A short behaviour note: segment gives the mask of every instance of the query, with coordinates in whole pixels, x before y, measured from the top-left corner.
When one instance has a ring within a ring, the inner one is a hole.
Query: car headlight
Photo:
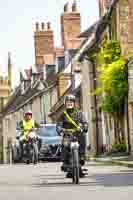
[[[47,144],[43,144],[42,147],[44,149],[48,149],[49,147],[49,145]]]

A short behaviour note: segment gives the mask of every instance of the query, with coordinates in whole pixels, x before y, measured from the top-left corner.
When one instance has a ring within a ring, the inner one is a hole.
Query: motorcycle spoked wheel
[[[31,152],[29,151],[31,151],[28,145],[26,152],[27,155],[25,160],[26,164],[30,164],[31,162]]]
[[[79,160],[79,154],[78,149],[73,149],[72,152],[72,180],[74,184],[79,184],[79,175],[80,171]]]
[[[32,162],[33,164],[37,164],[38,162],[38,147],[37,143],[33,143],[32,150]]]

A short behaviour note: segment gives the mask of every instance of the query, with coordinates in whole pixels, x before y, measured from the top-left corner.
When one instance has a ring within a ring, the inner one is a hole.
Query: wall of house
[[[128,1],[124,0],[122,0],[117,3],[116,7],[113,12],[112,17],[111,23],[112,39],[116,39],[121,42],[120,43],[122,51],[122,54],[127,56],[128,54],[128,20],[129,22],[128,15],[129,9],[128,5]],[[115,140],[114,135],[114,120],[109,118],[111,117],[103,112],[102,117],[103,140],[103,144],[105,143],[109,145],[114,143]],[[126,105],[125,108],[125,113],[122,120],[123,120],[123,128],[125,135],[125,139],[127,143],[128,141],[128,135],[127,118],[127,114]],[[99,1],[100,9],[101,12],[100,13],[101,15],[105,14],[106,10],[105,7],[106,9],[105,3],[106,5],[106,0],[102,0],[104,1]],[[108,0],[107,3],[109,2]]]
[[[2,134],[3,138],[3,161],[5,164],[10,162],[11,160],[11,155],[9,147],[8,149],[10,141],[14,142],[13,141],[15,140],[16,136],[16,113],[12,113],[14,114],[11,114],[5,117],[3,120],[2,128],[3,128]]]
[[[128,96],[128,109],[129,125],[130,141],[131,145],[131,151],[133,154],[133,63],[132,61],[129,63],[128,76],[129,91]]]
[[[127,28],[128,32],[128,49],[129,53],[133,55],[133,1],[132,0],[128,0],[129,7],[128,18],[128,30]]]
[[[122,53],[125,55],[129,54],[128,53],[127,48],[128,50],[128,14],[129,10],[127,9],[129,9],[128,5],[128,1],[124,0],[121,0],[117,5],[116,9],[117,13],[116,17],[115,15],[114,17],[118,18],[116,19],[117,23],[117,30],[116,28],[117,33],[117,37],[120,42],[122,50]]]
[[[94,88],[93,77],[93,68],[92,63],[86,60],[85,59],[82,63],[82,97],[83,100],[82,101],[83,111],[85,114],[87,120],[89,124],[89,127],[87,137],[87,143],[88,145],[91,144],[91,151],[92,153],[96,153],[96,120],[95,107],[94,100],[94,96],[91,95],[91,91],[92,92]]]
[[[50,96],[50,108],[51,108],[55,105],[58,100],[58,88],[56,85],[55,87],[51,89]]]
[[[40,96],[37,96],[32,102],[32,107],[33,117],[39,124],[42,120],[41,111],[41,101]]]
[[[49,91],[43,94],[43,102],[42,100],[45,112],[45,117],[46,123],[52,122],[51,121],[51,120],[48,115],[49,115],[50,107],[50,91]]]

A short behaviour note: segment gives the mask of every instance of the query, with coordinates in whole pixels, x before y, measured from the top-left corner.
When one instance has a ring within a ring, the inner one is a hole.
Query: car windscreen
[[[41,127],[43,128],[39,129],[38,133],[40,136],[47,137],[51,137],[58,136],[58,135],[56,131],[56,126],[48,126],[44,127]]]

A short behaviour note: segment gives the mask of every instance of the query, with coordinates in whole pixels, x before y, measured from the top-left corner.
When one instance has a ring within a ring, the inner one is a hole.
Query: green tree
[[[121,120],[122,114],[124,111],[125,98],[128,96],[128,77],[127,64],[126,66],[127,60],[123,57],[121,55],[121,49],[119,43],[116,41],[114,41],[110,40],[112,41],[107,41],[103,47],[100,50],[96,58],[97,59],[97,63],[99,63],[98,67],[99,77],[98,75],[98,80],[100,87],[99,87],[95,90],[93,94],[97,95],[101,95],[102,100],[101,101],[101,106],[103,111],[108,113],[112,116],[113,116],[116,122],[117,125],[120,120]]]

